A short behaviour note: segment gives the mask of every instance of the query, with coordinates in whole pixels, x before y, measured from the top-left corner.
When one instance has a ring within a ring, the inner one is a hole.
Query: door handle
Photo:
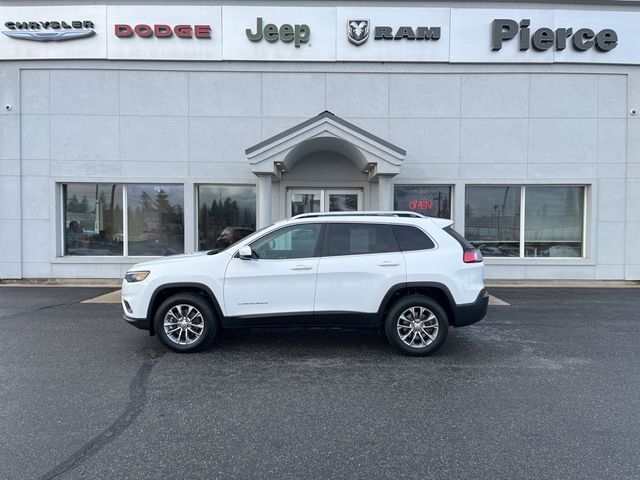
[[[379,266],[385,267],[390,266],[398,266],[399,264],[398,262],[386,261],[376,264]]]
[[[309,270],[313,268],[311,265],[297,265],[293,267],[292,266],[291,270]]]

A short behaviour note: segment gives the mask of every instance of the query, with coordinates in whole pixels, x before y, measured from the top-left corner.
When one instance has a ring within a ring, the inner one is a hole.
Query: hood
[[[156,265],[164,265],[174,263],[195,261],[207,255],[207,251],[200,252],[194,252],[187,254],[182,254],[172,255],[155,259],[142,262],[133,266],[128,270],[137,270]]]

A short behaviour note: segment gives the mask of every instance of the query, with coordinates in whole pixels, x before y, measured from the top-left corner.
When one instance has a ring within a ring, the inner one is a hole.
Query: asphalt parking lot
[[[640,479],[640,289],[492,288],[491,293],[512,305],[490,307],[487,318],[478,324],[451,332],[445,346],[429,358],[410,358],[399,355],[374,332],[326,330],[257,330],[227,333],[206,352],[190,355],[172,354],[144,332],[123,323],[119,305],[79,303],[109,289],[1,287],[0,292],[0,325],[4,334],[0,354],[0,430],[4,439],[0,455],[0,477],[7,479],[197,478],[210,479],[461,479]]]

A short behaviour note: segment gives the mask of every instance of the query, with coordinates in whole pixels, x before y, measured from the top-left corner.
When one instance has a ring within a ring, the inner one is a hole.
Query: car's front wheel
[[[411,295],[398,300],[389,311],[385,320],[385,329],[387,337],[392,344],[405,354],[415,356],[423,356],[435,352],[444,342],[447,336],[449,325],[447,316],[443,308],[435,301],[427,296],[419,295]]]
[[[157,310],[154,319],[155,332],[163,343],[174,351],[181,352],[193,352],[207,347],[214,339],[218,330],[218,325],[212,307],[206,300],[195,294],[185,293],[174,295],[166,299]]]

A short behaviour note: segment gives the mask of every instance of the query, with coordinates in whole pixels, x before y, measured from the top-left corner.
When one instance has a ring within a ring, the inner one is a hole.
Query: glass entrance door
[[[290,189],[287,193],[287,216],[290,217],[304,213],[346,211],[355,211],[362,210],[363,206],[362,197],[362,191],[358,189]]]

